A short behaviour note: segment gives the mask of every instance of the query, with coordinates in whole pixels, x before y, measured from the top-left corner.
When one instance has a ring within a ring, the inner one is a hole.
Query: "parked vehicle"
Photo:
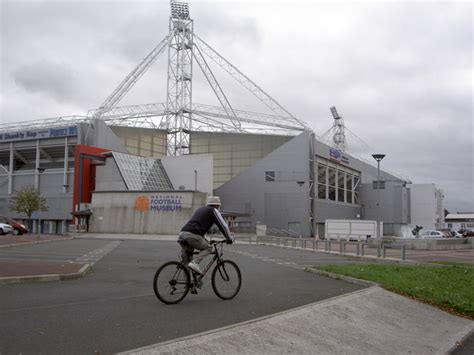
[[[11,226],[5,223],[0,223],[0,235],[4,235],[7,234],[12,233],[13,230]]]
[[[428,238],[446,238],[446,236],[443,232],[434,230],[424,230],[426,231],[422,231],[419,233],[419,237],[423,239]]]
[[[28,232],[28,230],[26,226],[8,217],[1,215],[0,216],[0,223],[2,223],[10,225],[12,229],[12,234],[16,235],[20,235],[24,234]]]
[[[459,231],[462,235],[464,238],[469,237],[474,237],[474,229],[464,229],[466,230]]]

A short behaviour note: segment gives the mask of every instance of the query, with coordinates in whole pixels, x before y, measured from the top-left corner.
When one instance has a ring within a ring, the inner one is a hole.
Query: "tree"
[[[32,186],[27,186],[18,191],[15,191],[13,195],[10,200],[10,210],[20,213],[26,213],[29,222],[34,211],[47,211],[48,207],[46,203],[46,199],[42,197],[37,189]]]

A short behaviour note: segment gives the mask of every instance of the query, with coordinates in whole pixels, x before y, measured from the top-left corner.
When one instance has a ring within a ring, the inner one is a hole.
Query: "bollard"
[[[381,246],[379,243],[377,246],[377,257],[380,257],[381,255]]]
[[[339,241],[339,253],[342,254],[343,248],[343,242],[341,241]]]
[[[405,249],[405,245],[402,245],[401,250],[401,256],[402,260],[405,260],[406,258]]]
[[[313,240],[313,250],[317,249],[317,241],[315,240]]]
[[[361,244],[361,256],[364,256],[364,252],[365,244]]]
[[[259,237],[257,235],[256,240],[256,245],[258,245],[258,241]]]
[[[357,254],[355,255],[360,255],[360,247],[361,243],[359,241],[357,244],[357,248],[356,252]]]
[[[328,250],[330,253],[331,249],[331,242],[329,239],[328,246]]]
[[[296,248],[296,239],[293,238],[293,248]]]
[[[303,240],[303,248],[306,249],[306,240]]]
[[[347,243],[346,242],[342,242],[344,243],[343,246],[343,252],[345,256],[346,253],[346,247]]]
[[[386,249],[385,245],[382,245],[382,258],[385,258],[386,256]]]

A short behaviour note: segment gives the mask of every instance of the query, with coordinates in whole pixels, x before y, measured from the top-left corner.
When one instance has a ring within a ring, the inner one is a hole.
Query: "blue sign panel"
[[[342,153],[339,149],[333,148],[331,147],[329,151],[330,159],[330,160],[338,162],[340,162],[342,157]]]
[[[72,136],[77,136],[77,126],[69,126],[67,127],[49,128],[33,130],[25,130],[21,131],[13,132],[0,133],[0,142],[26,140],[37,139],[50,138]]]

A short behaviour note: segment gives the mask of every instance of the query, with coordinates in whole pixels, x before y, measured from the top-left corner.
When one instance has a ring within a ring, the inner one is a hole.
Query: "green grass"
[[[453,313],[474,319],[474,265],[460,264],[449,264],[445,266],[405,266],[397,264],[348,264],[344,265],[333,265],[319,266],[318,269],[325,271],[376,282],[386,289],[436,306]]]

